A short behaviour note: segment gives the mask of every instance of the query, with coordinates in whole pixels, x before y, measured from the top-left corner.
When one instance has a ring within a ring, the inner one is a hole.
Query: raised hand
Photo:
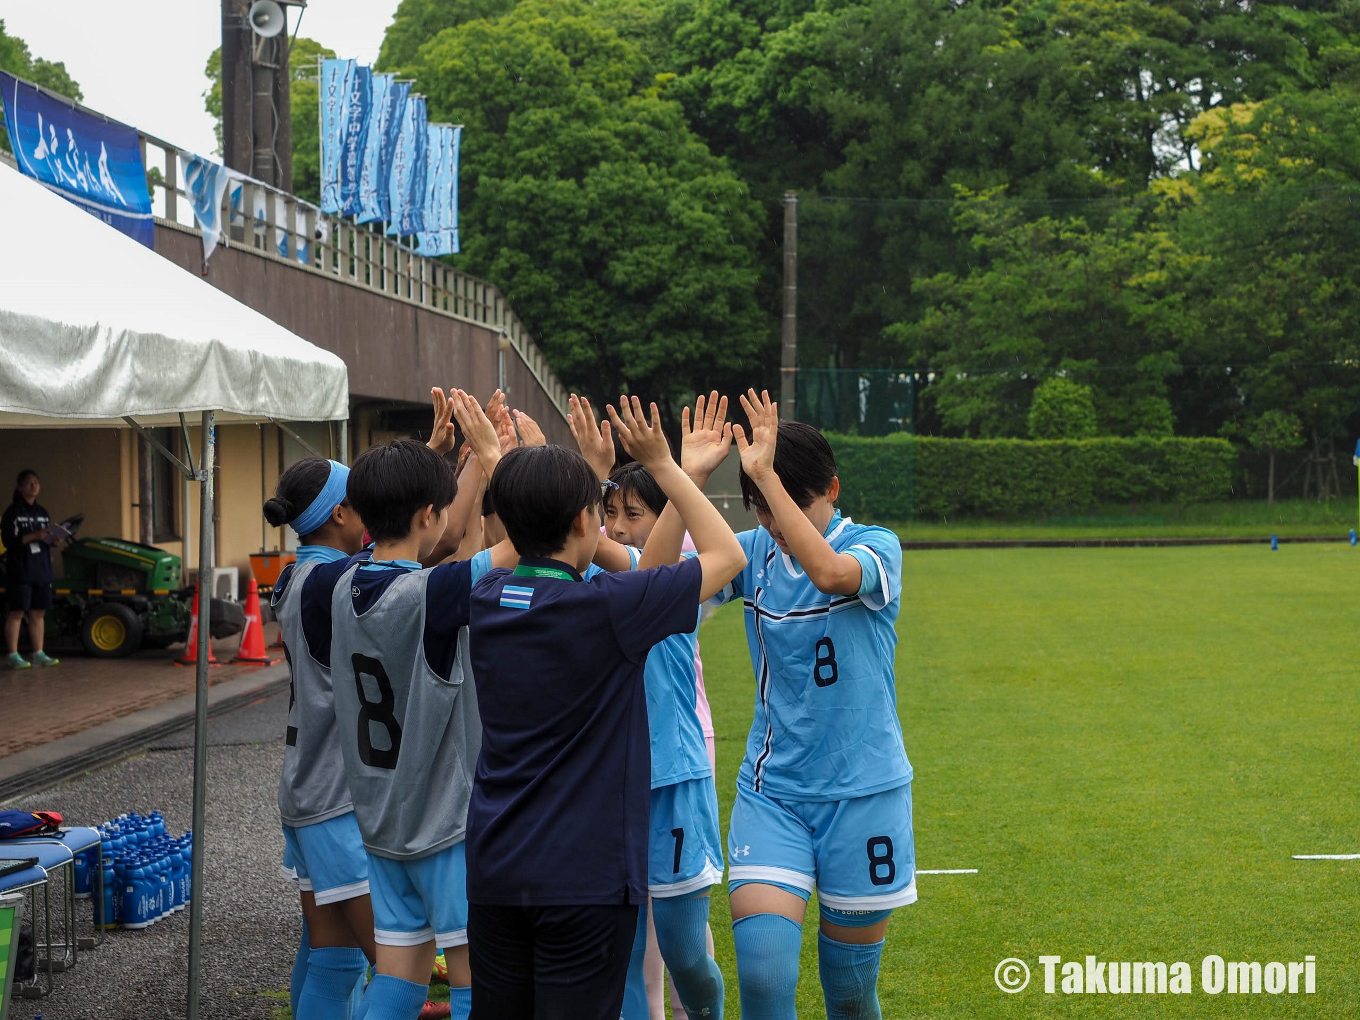
[[[598,423],[589,400],[572,394],[569,400],[570,411],[568,421],[573,435],[581,452],[600,480],[607,480],[612,471],[615,457],[610,421],[605,420]]]
[[[627,452],[654,473],[657,468],[673,461],[661,426],[659,410],[654,401],[650,406],[650,421],[644,416],[640,399],[634,395],[631,399],[622,395],[618,412],[611,404],[605,409]]]
[[[497,425],[506,416],[505,406],[506,395],[499,387],[485,406],[484,412],[493,425]]]
[[[547,446],[547,440],[538,423],[525,412],[512,409],[509,413],[512,433],[518,427],[517,435],[521,445],[528,447],[535,446]]]
[[[450,396],[453,415],[473,452],[478,458],[485,473],[489,478],[500,458],[500,445],[496,430],[477,399],[461,390],[454,390]]]
[[[750,423],[750,439],[741,425],[733,425],[733,432],[743,469],[749,477],[759,485],[774,474],[774,459],[778,430],[778,403],[772,402],[767,391],[762,391],[759,398],[753,388],[739,398]]]
[[[696,398],[691,428],[691,412],[687,406],[682,412],[681,467],[702,488],[712,473],[726,459],[732,444],[732,427],[726,420],[729,400],[714,390],[707,399],[702,394]]]
[[[456,439],[456,432],[453,421],[453,401],[445,396],[444,391],[438,387],[431,387],[431,395],[433,414],[433,422],[430,439],[426,445],[441,455],[446,454],[453,449]]]

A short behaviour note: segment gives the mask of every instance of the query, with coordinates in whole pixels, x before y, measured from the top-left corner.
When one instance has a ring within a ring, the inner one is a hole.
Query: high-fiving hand
[[[741,425],[733,425],[733,432],[743,469],[748,476],[759,485],[773,474],[779,420],[777,403],[772,401],[767,391],[762,391],[759,398],[753,388],[739,398],[750,423],[750,439]]]
[[[449,402],[452,406],[452,413],[474,454],[479,460],[486,475],[490,477],[500,458],[500,446],[495,427],[476,398],[461,390],[454,389],[450,395]]]
[[[622,395],[618,412],[611,404],[605,409],[627,452],[652,472],[673,460],[661,424],[659,410],[655,402],[650,404],[650,422],[644,415],[640,399],[634,395],[631,399]]]
[[[432,387],[430,392],[433,410],[433,421],[430,439],[427,444],[432,450],[442,455],[446,454],[453,449],[456,439],[456,431],[453,420],[453,411],[452,402],[447,398],[440,387]]]
[[[713,472],[726,458],[732,446],[732,426],[727,421],[728,399],[714,390],[707,399],[702,395],[697,396],[692,419],[689,407],[683,408],[681,427],[681,467],[702,489]]]
[[[569,399],[570,412],[568,416],[569,425],[582,454],[601,481],[608,479],[613,469],[615,452],[609,420],[598,421],[589,400],[572,394]]]

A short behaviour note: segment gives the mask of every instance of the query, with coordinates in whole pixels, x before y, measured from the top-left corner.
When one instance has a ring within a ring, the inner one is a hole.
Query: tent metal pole
[[[187,1007],[187,1020],[198,1020],[202,945],[204,851],[205,847],[206,739],[208,697],[208,663],[211,617],[210,613],[213,535],[213,473],[215,450],[215,419],[213,411],[203,411],[201,430],[201,496],[200,517],[196,686],[196,712],[194,736],[192,820],[192,852]]]
[[[340,451],[339,462],[348,466],[350,462],[349,427],[349,421],[346,419],[340,422]]]
[[[295,431],[282,421],[274,419],[268,419],[282,431],[291,437],[309,453],[313,456],[325,459],[322,453],[314,447]]]

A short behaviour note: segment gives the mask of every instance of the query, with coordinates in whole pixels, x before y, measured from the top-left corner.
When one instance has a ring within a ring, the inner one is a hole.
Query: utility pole
[[[784,210],[783,307],[781,353],[781,388],[779,413],[782,420],[794,420],[797,415],[796,381],[797,367],[797,193],[791,191],[785,193],[783,200]]]
[[[285,26],[271,35],[261,34],[251,23],[252,0],[221,0],[222,45],[223,155],[225,165],[288,193],[292,190],[289,48],[289,34]],[[280,17],[287,7],[279,4]]]

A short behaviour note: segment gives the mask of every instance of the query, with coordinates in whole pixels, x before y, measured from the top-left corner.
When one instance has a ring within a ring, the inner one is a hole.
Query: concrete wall
[[[205,280],[307,340],[342,357],[348,367],[351,394],[355,401],[388,401],[409,406],[425,406],[431,386],[457,386],[487,399],[498,384],[497,334],[491,330],[403,300],[240,247],[230,246],[217,249],[208,264]],[[550,442],[565,443],[572,441],[565,419],[515,352],[506,352],[506,381],[512,404],[540,422]],[[196,275],[202,268],[202,240],[194,233],[157,223],[156,251]]]

